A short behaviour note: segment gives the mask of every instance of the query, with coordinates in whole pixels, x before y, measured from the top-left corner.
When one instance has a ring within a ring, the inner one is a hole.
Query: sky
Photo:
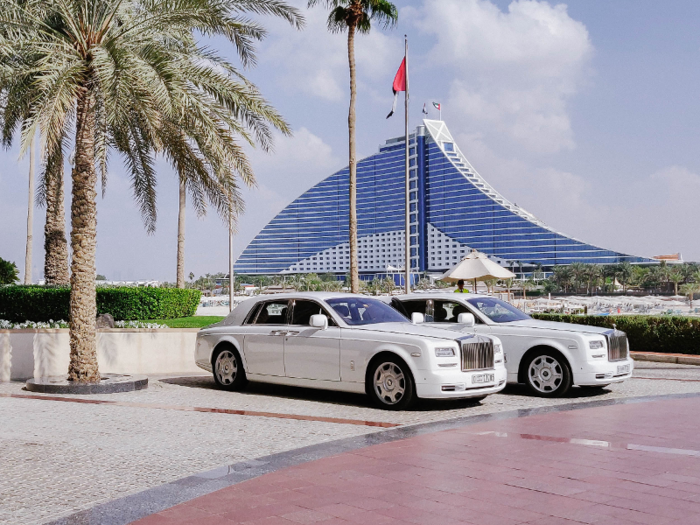
[[[391,83],[403,56],[404,34],[409,38],[410,127],[420,124],[422,104],[437,101],[443,105],[442,116],[461,149],[478,171],[496,190],[559,231],[605,248],[641,256],[681,252],[685,260],[700,260],[700,31],[700,2],[689,0],[659,2],[652,0],[570,0],[564,3],[529,0],[413,0],[395,2],[399,10],[399,24],[390,31],[375,27],[370,34],[357,36],[356,55],[358,74],[357,127],[358,159],[373,154],[386,139],[403,134],[403,113],[386,120],[392,102]],[[324,8],[306,9],[306,1],[288,0],[303,11],[307,24],[301,32],[276,19],[261,19],[269,34],[257,47],[258,63],[245,73],[287,120],[294,132],[293,137],[277,137],[273,153],[249,149],[258,186],[245,190],[246,210],[238,222],[233,252],[238,255],[266,223],[307,189],[347,164],[347,111],[349,98],[346,36],[326,32]],[[98,197],[97,272],[112,280],[176,280],[177,179],[167,163],[158,162],[158,222],[155,234],[146,234],[124,167],[114,155],[104,197]],[[26,237],[28,157],[19,158],[19,148],[0,151],[0,257],[15,262],[23,274]],[[228,254],[227,226],[211,211],[201,219],[188,207],[186,237],[186,274],[227,272]],[[35,209],[32,280],[43,277],[43,208]],[[214,41],[221,53],[237,64],[233,49],[224,41]]]

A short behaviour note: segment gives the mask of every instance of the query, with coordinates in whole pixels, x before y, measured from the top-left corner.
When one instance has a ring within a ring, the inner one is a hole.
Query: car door
[[[289,327],[288,322],[289,300],[273,300],[263,302],[251,316],[248,321],[247,333],[244,337],[244,351],[248,372],[252,374],[279,376],[285,377],[284,358],[284,339]]]
[[[340,381],[340,329],[320,304],[312,300],[296,299],[290,306],[292,310],[291,320],[284,344],[284,364],[287,377],[332,381]],[[310,317],[316,314],[322,314],[329,318],[329,324],[327,329],[323,330],[309,326]]]

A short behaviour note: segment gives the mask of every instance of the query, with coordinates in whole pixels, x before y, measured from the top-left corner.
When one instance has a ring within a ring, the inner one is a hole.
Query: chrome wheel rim
[[[404,397],[406,385],[406,381],[404,373],[398,365],[392,362],[386,362],[377,367],[374,376],[374,385],[375,393],[382,402],[388,405],[395,405]]]
[[[552,356],[542,355],[535,358],[530,364],[528,374],[531,385],[539,392],[544,393],[551,393],[557,390],[562,384],[564,377],[564,373],[562,365]]]
[[[215,373],[219,382],[224,385],[229,385],[233,383],[237,374],[237,361],[232,351],[224,350],[217,357],[215,364]]]

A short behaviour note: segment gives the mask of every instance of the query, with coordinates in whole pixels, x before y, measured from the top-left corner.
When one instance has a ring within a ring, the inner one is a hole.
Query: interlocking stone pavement
[[[582,401],[700,392],[700,368],[640,362],[635,374],[649,379],[632,379],[595,396],[576,388],[567,399],[548,400],[532,397],[521,387],[510,387],[502,394],[491,396],[480,404],[470,402],[422,403],[417,410],[406,412],[388,412],[374,409],[365,396],[252,384],[246,392],[232,393],[215,390],[210,376],[204,375],[184,378],[152,377],[148,390],[101,396],[58,396],[67,398],[100,399],[136,404],[141,406],[98,405],[0,397],[0,524],[39,524],[130,494],[161,485],[201,471],[315,444],[384,431],[380,428],[324,422],[186,411],[156,408],[163,405],[230,409],[385,422],[404,426],[483,414],[566,404]],[[33,395],[22,390],[23,383],[0,383],[0,394]]]

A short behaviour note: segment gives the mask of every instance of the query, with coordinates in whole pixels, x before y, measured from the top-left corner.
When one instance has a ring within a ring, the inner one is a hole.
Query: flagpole
[[[410,272],[411,268],[410,243],[410,194],[409,171],[409,135],[408,131],[409,119],[409,114],[408,110],[409,104],[409,87],[408,64],[408,46],[407,35],[405,35],[405,129],[405,207],[406,211],[405,222],[405,291],[408,295],[411,291]]]

